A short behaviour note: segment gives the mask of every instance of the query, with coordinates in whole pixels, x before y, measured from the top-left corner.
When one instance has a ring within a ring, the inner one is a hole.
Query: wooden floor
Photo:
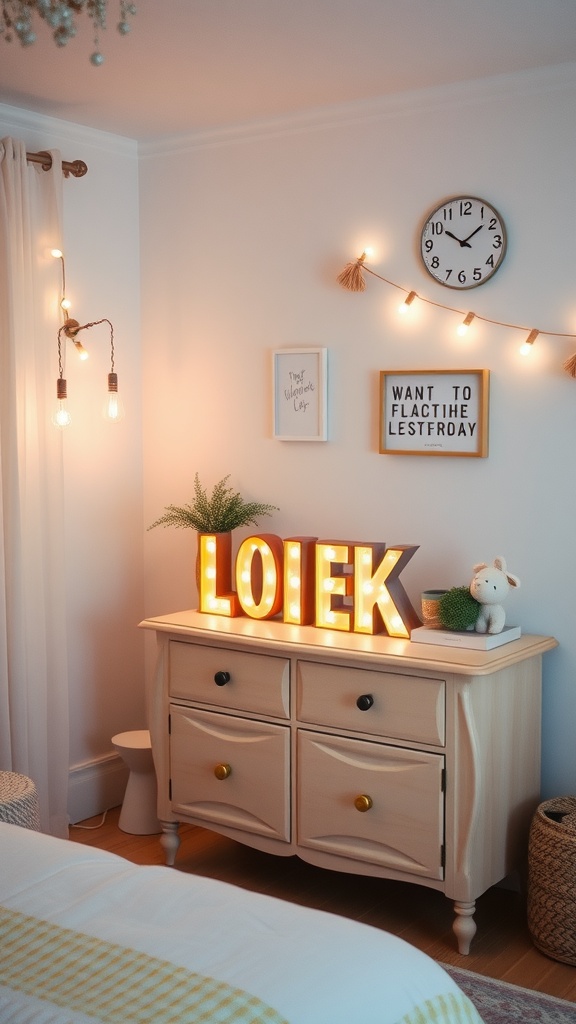
[[[325,910],[381,928],[399,936],[439,961],[576,1002],[576,968],[556,962],[539,953],[532,944],[526,927],[524,902],[519,893],[502,888],[492,888],[479,899],[475,918],[479,928],[468,957],[460,956],[456,950],[452,927],[452,905],[443,895],[425,887],[323,870],[307,864],[295,857],[285,858],[261,853],[212,832],[188,824],[180,827],[181,844],[175,866],[182,871],[219,879],[296,903]],[[158,836],[135,836],[124,833],[118,828],[119,808],[109,811],[100,828],[101,816],[71,827],[70,836],[72,840],[111,851],[137,864],[164,864],[164,856]]]

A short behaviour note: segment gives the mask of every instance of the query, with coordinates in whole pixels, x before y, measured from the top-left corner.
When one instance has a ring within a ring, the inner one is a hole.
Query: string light
[[[524,354],[529,353],[538,334],[552,337],[576,339],[576,334],[568,333],[538,330],[515,324],[492,319],[477,313],[463,311],[420,295],[375,272],[364,264],[369,250],[365,249],[360,257],[348,263],[344,269],[338,276],[337,281],[345,288],[352,291],[364,291],[366,286],[364,273],[368,273],[392,287],[408,293],[407,297],[399,308],[399,312],[406,312],[410,305],[416,297],[421,301],[433,306],[452,312],[464,317],[463,321],[456,330],[460,334],[465,333],[473,319],[505,328],[529,333],[520,350]],[[576,353],[564,362],[563,367],[570,376],[576,379]]]
[[[71,303],[66,294],[66,281],[64,256],[61,250],[57,248],[51,249],[51,255],[55,258],[60,260],[61,264],[61,290],[60,307],[65,313],[71,309]]]
[[[521,346],[519,350],[520,354],[524,356],[530,354],[533,345],[540,332],[536,329],[532,329],[524,342]]]
[[[475,317],[475,314],[472,312],[468,312],[465,318],[462,323],[458,326],[457,331],[458,336],[464,336],[466,335],[471,324]]]
[[[414,291],[410,291],[404,300],[398,308],[398,312],[404,315],[409,309],[415,298],[417,298],[417,293]]]

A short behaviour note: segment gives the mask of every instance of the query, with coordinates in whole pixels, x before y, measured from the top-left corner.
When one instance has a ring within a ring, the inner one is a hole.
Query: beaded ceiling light
[[[77,34],[76,16],[86,12],[92,23],[94,32],[94,51],[90,56],[90,62],[97,67],[105,61],[100,49],[99,33],[106,28],[107,0],[0,0],[0,33],[8,43],[16,36],[23,46],[33,45],[37,37],[33,27],[33,17],[36,13],[51,29],[56,46],[64,46]],[[123,36],[131,30],[127,18],[136,13],[136,5],[126,0],[119,0],[119,11],[120,19],[117,25],[118,30]]]

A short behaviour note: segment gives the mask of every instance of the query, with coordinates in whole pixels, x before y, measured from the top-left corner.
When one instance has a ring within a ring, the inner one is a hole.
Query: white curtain
[[[53,150],[51,171],[27,163],[24,143],[6,137],[0,144],[0,770],[16,771],[32,778],[38,788],[42,830],[57,835],[68,835],[67,798],[69,757],[64,544],[64,500],[61,432],[50,421],[56,398],[57,356],[61,263],[50,254],[51,248],[61,248],[62,173],[60,153]]]

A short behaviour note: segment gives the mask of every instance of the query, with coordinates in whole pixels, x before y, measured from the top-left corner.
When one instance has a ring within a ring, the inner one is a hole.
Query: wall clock
[[[421,255],[426,270],[438,283],[451,288],[463,290],[473,288],[486,282],[501,267],[506,251],[506,230],[501,216],[491,204],[480,198],[468,196],[456,196],[445,201],[434,209],[427,217],[421,230]]]

